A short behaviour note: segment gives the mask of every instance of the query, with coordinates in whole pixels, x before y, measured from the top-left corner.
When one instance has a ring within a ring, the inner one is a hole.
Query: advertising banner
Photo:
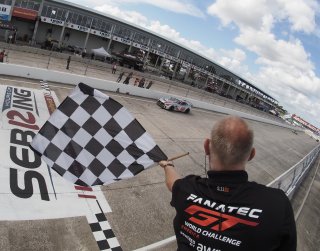
[[[85,32],[88,32],[89,28],[82,26],[71,23],[67,23],[66,26],[66,27],[77,30]]]
[[[47,23],[53,24],[61,26],[64,26],[64,21],[63,21],[56,19],[46,17],[42,16],[41,17],[41,21]]]
[[[91,29],[90,32],[91,34],[96,35],[101,37],[110,39],[111,37],[111,33],[109,32],[104,32],[93,29]]]
[[[1,192],[0,197],[0,221],[48,219],[71,217],[88,215],[88,200],[93,197],[95,205],[98,198],[104,212],[110,212],[111,210],[104,196],[99,187],[90,188],[76,186],[63,178],[54,171],[49,169],[39,156],[29,148],[29,144],[38,131],[58,105],[58,100],[54,92],[46,90],[31,89],[22,87],[6,86],[0,85],[0,106],[1,110],[0,119],[0,134],[1,142],[0,149],[1,157],[0,170],[0,188]]]
[[[133,46],[140,49],[147,51],[149,51],[149,47],[135,42],[133,42],[132,45]]]
[[[113,40],[123,43],[129,45],[131,44],[131,41],[129,39],[125,39],[117,36],[113,36]]]
[[[14,7],[13,10],[12,16],[21,18],[31,20],[36,20],[37,16],[38,16],[38,12],[34,10],[27,9],[18,7]]]
[[[9,18],[11,7],[10,5],[6,5],[0,4],[0,20],[7,21],[9,21]]]

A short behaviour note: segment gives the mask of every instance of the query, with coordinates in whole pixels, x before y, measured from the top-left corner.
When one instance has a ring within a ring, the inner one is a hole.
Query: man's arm
[[[170,192],[172,192],[172,187],[176,180],[181,178],[180,176],[174,168],[174,165],[169,161],[160,161],[159,164],[164,170],[165,172],[165,176],[166,184]]]

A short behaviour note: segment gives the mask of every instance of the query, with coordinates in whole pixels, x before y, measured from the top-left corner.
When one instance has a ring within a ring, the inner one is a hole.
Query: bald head
[[[241,118],[232,116],[233,117],[228,117],[221,120],[216,123],[213,128],[211,134],[210,150],[213,155],[218,159],[221,164],[225,169],[232,168],[232,166],[240,165],[244,164],[250,157],[252,153],[253,141],[253,131],[249,127],[245,121]]]

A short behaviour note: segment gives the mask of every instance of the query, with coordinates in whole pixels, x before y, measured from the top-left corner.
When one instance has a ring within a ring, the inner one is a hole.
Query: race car
[[[164,109],[172,111],[177,111],[187,113],[189,113],[191,109],[192,105],[191,103],[185,100],[173,97],[165,98],[167,97],[162,97],[157,101],[157,105]]]

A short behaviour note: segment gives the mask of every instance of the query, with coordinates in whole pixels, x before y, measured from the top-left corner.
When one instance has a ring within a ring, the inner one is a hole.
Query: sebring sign
[[[58,102],[56,95],[52,91],[49,96],[47,91],[9,86],[0,86],[0,103],[1,107],[0,124],[0,136],[1,140],[0,149],[1,156],[0,171],[0,220],[23,220],[59,218],[79,216],[83,216],[88,214],[88,198],[96,198],[99,202],[104,212],[110,212],[111,210],[99,188],[95,188],[91,191],[85,192],[90,195],[83,196],[84,189],[77,187],[65,180],[53,171],[48,170],[46,164],[29,147],[30,142],[37,132],[48,118]]]

